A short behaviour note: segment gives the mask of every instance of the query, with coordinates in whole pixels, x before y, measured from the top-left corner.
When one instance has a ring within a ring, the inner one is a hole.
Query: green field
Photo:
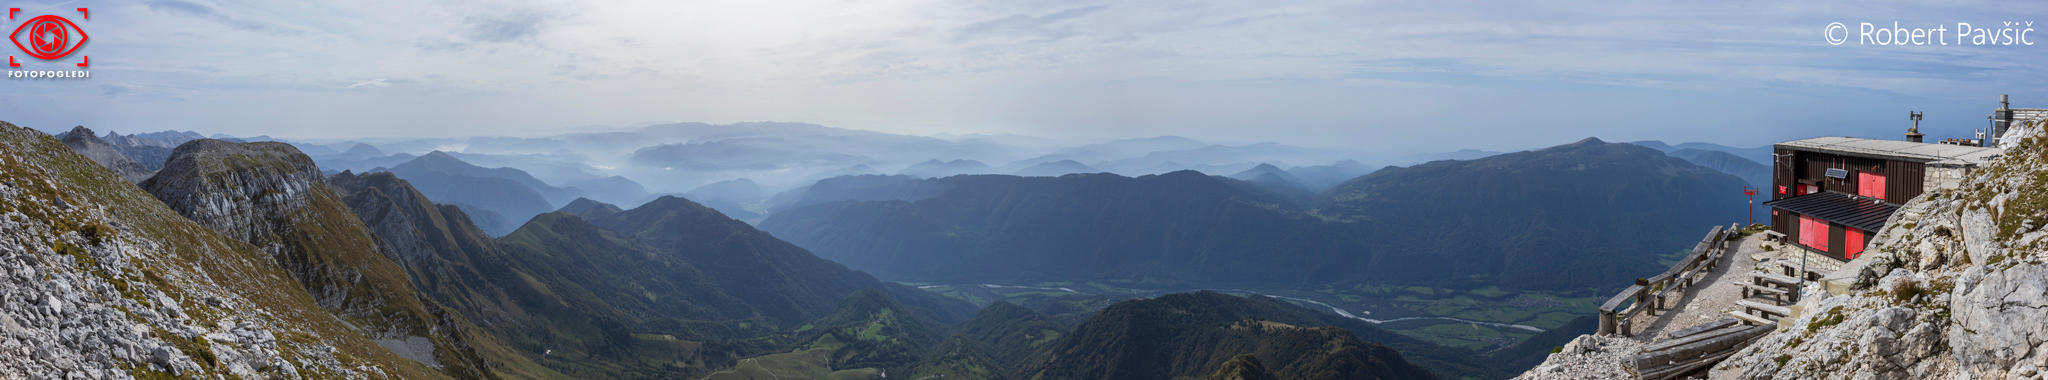
[[[1346,310],[1365,318],[1391,320],[1406,317],[1447,317],[1476,321],[1525,325],[1547,330],[1557,328],[1578,317],[1590,314],[1602,296],[1591,290],[1571,292],[1519,292],[1492,287],[1469,289],[1451,289],[1411,286],[1354,284],[1313,289],[1256,289],[1256,293],[1316,300]],[[983,306],[998,301],[1019,303],[1036,298],[1051,297],[1090,296],[1120,298],[1150,297],[1170,293],[1192,291],[1197,289],[1162,289],[1145,287],[1146,282],[1120,283],[1062,281],[1031,284],[1007,284],[993,287],[982,284],[910,284],[935,293],[957,298]],[[1527,330],[1436,319],[1414,319],[1384,323],[1379,326],[1404,335],[1442,345],[1484,352],[1514,344],[1536,334]],[[1307,302],[1291,301],[1302,306],[1325,311],[1329,308]],[[1211,289],[1236,294],[1247,294],[1253,290]]]
[[[740,360],[734,368],[718,371],[706,376],[703,380],[762,380],[785,379],[821,379],[844,380],[875,379],[883,378],[881,370],[870,368],[835,370],[830,367],[832,352],[843,345],[830,335],[824,335],[820,340],[805,348],[790,352],[767,355]]]

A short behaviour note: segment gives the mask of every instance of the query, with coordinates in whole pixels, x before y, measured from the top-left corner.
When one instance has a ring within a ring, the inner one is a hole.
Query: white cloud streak
[[[1629,108],[1722,115],[1757,121],[1734,130],[1761,134],[1808,123],[1821,111],[1921,105],[1953,114],[1968,112],[1998,91],[2034,95],[2048,103],[2040,75],[2047,46],[2007,48],[1938,47],[1898,48],[1826,46],[1820,29],[1830,21],[1995,22],[2048,10],[2040,3],[1827,4],[1766,2],[1659,3],[1596,1],[1568,5],[1437,2],[964,2],[919,0],[843,1],[530,1],[430,2],[377,0],[342,2],[161,0],[94,4],[94,84],[32,83],[0,96],[1,102],[47,106],[0,117],[53,125],[100,123],[131,130],[170,128],[308,137],[559,133],[568,125],[623,125],[662,120],[710,121],[785,120],[910,133],[1008,133],[1106,136],[1172,134],[1217,138],[1396,146],[1435,140],[1444,127],[1490,131],[1504,144],[1553,135],[1685,136],[1714,125],[1685,119],[1645,125],[1636,117],[1596,115]]]

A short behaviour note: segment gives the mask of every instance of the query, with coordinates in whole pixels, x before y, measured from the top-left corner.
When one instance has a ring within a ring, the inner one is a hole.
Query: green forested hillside
[[[1132,178],[1106,174],[1053,177],[963,176],[924,180],[916,186],[941,189],[929,196],[897,200],[828,202],[781,211],[761,222],[761,228],[835,261],[891,279],[940,283],[1111,280],[1211,286],[1289,287],[1364,282],[1466,289],[1490,286],[1519,290],[1585,289],[1607,287],[1656,269],[1656,256],[1689,246],[1698,229],[1738,220],[1742,180],[1640,147],[1589,139],[1580,143],[1464,161],[1439,161],[1406,168],[1388,168],[1335,187],[1307,206],[1241,181],[1186,171]],[[1582,276],[1550,276],[1565,267]]]

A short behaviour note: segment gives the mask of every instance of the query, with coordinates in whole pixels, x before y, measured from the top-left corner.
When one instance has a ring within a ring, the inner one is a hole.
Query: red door
[[[1853,260],[1860,256],[1865,247],[1865,232],[1857,229],[1847,228],[1845,231],[1845,258]]]

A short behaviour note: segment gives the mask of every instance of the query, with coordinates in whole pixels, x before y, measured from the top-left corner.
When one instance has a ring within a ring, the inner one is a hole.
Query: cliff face
[[[440,378],[427,366],[398,357],[326,312],[262,251],[186,219],[121,177],[42,133],[0,122],[0,373],[27,378],[217,377],[266,378]]]
[[[1902,209],[1873,241],[1870,267],[1860,272],[1854,291],[1807,304],[1805,313],[1789,327],[1765,338],[1713,369],[1716,378],[2034,378],[2048,365],[2048,229],[2048,157],[2048,138],[2040,134],[2039,122],[2032,124],[2023,140],[2014,142],[2001,159],[1957,189],[1928,193]]]

